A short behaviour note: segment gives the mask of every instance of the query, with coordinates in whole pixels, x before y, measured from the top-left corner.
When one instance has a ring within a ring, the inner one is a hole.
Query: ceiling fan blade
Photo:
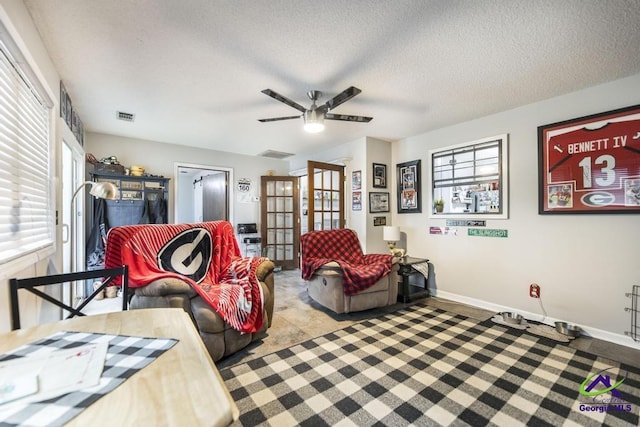
[[[353,122],[357,122],[366,123],[370,122],[373,118],[364,116],[358,116],[339,114],[325,113],[325,119],[330,120],[348,121]]]
[[[325,113],[333,109],[357,95],[362,91],[354,86],[351,86],[328,101],[319,107],[318,106],[317,111]]]
[[[294,119],[298,119],[302,116],[300,115],[296,115],[298,116],[291,116],[281,117],[262,119],[258,119],[258,121],[263,122],[269,122],[285,120]]]
[[[306,112],[306,108],[288,98],[285,97],[269,89],[266,89],[262,91],[261,92],[267,95],[298,110],[302,112],[302,113]]]

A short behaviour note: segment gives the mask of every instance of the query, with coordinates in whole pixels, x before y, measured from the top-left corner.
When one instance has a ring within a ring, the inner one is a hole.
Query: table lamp
[[[396,248],[396,242],[400,241],[401,237],[400,228],[397,226],[384,226],[383,231],[383,240],[386,241],[390,251],[393,256],[402,257],[406,254],[404,249]]]

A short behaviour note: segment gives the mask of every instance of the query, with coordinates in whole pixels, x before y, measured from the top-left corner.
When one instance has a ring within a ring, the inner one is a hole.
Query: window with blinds
[[[49,107],[35,89],[37,86],[26,76],[31,74],[20,68],[24,61],[16,61],[5,44],[0,41],[0,265],[29,254],[33,254],[54,246],[54,217],[50,139],[51,115]]]

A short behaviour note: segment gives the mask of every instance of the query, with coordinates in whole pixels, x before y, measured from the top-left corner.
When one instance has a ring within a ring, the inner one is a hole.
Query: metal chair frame
[[[122,290],[123,300],[122,311],[128,310],[128,267],[125,265],[117,268],[93,270],[81,272],[60,274],[19,279],[15,278],[10,279],[10,291],[11,313],[12,330],[21,329],[20,318],[18,292],[19,289],[24,289],[65,310],[70,312],[66,319],[76,316],[87,316],[81,311],[117,277],[122,275]],[[63,284],[69,282],[100,278],[103,284],[96,289],[76,308],[70,306],[41,291],[36,287],[55,284]]]

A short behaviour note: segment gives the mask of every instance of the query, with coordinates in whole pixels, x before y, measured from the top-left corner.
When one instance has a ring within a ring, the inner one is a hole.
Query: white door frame
[[[85,172],[84,149],[78,142],[67,126],[63,126],[62,137],[62,150],[63,154],[61,163],[62,221],[63,226],[62,247],[63,254],[62,259],[63,272],[71,272],[71,266],[75,265],[75,271],[84,271],[86,268],[84,264],[85,256],[85,234],[86,214],[84,192],[79,193],[74,204],[75,212],[71,213],[71,198],[74,192],[84,181]],[[72,298],[83,297],[83,290],[79,289],[73,291],[70,286],[63,288],[63,300],[71,304]],[[76,227],[74,231],[75,249],[74,264],[71,263],[71,246],[70,238],[71,232],[71,221],[75,221]],[[66,153],[70,154],[69,158]]]
[[[186,168],[191,169],[197,169],[207,171],[225,172],[228,174],[229,180],[227,196],[229,220],[235,227],[234,218],[234,186],[233,169],[227,167],[208,165],[179,162],[174,162],[174,222],[176,222],[179,217],[178,212],[179,207],[180,179],[180,169]]]

